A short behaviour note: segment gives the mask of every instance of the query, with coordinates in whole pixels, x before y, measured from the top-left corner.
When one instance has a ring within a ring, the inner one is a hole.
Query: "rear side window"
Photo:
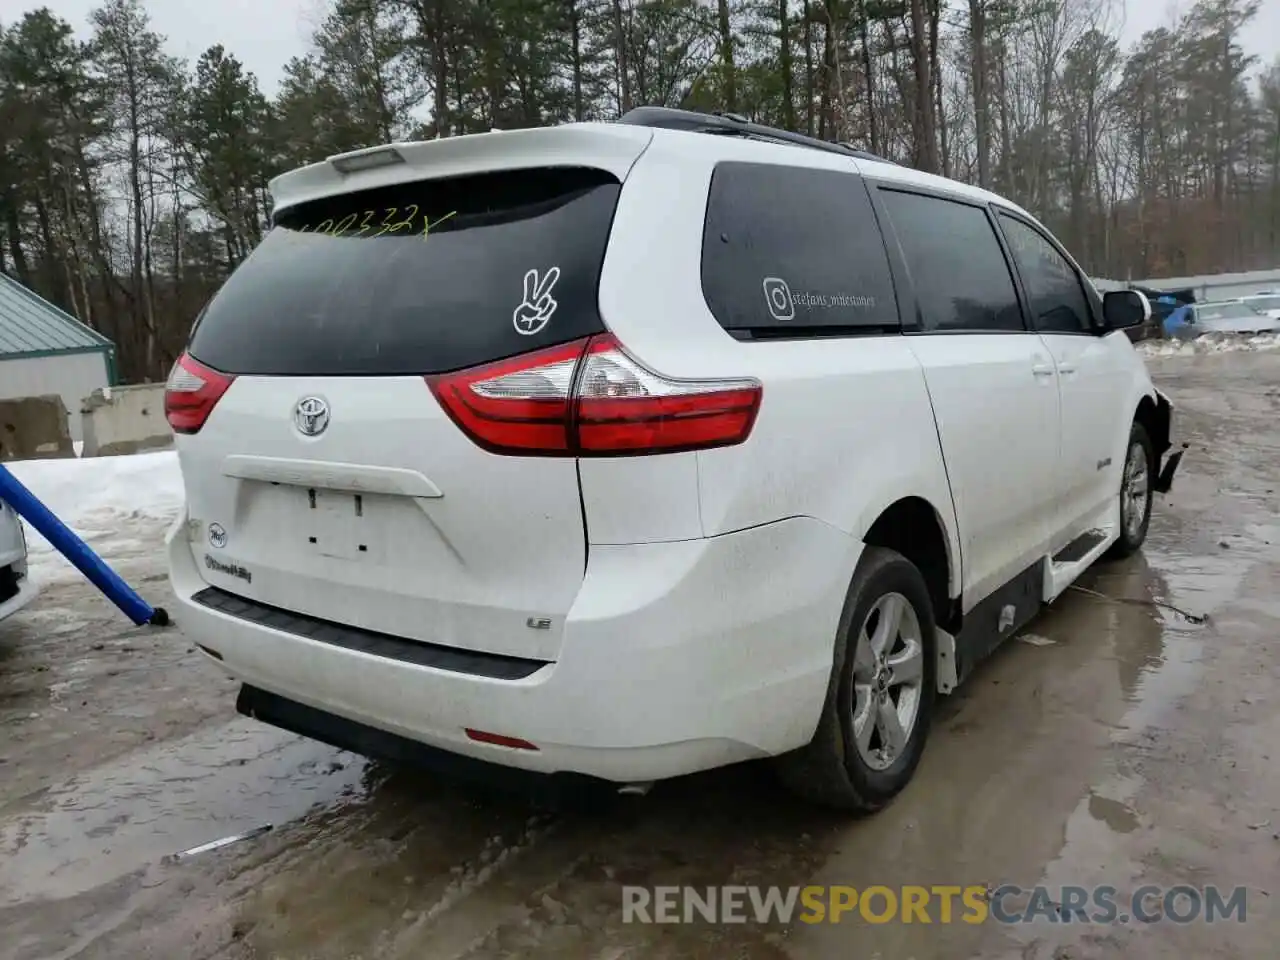
[[[1022,221],[1001,213],[999,217],[1001,227],[1009,244],[1031,306],[1032,315],[1037,329],[1044,332],[1079,333],[1090,331],[1090,307],[1077,272],[1045,236]]]
[[[1021,309],[1007,261],[984,209],[935,197],[884,189],[880,192],[905,257],[923,315],[924,330],[945,331],[996,332],[1025,330]]]
[[[702,247],[702,287],[707,304],[722,327],[731,332],[770,336],[826,336],[898,330],[899,317],[886,250],[864,183],[856,174],[767,164],[727,162],[717,165],[711,183]]]
[[[415,375],[444,372],[504,358],[604,331],[597,304],[598,280],[620,186],[609,173],[584,169],[537,169],[415,182],[321,200],[282,211],[271,231],[211,301],[193,333],[189,351],[199,361],[224,372],[253,375]]]

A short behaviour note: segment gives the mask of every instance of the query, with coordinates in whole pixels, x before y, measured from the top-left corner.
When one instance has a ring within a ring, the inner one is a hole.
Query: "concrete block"
[[[75,453],[69,430],[67,409],[61,397],[53,395],[0,400],[0,461],[74,457]]]
[[[173,436],[164,413],[164,383],[111,387],[97,390],[83,401],[81,415],[83,442],[82,457],[113,456],[163,448],[172,445]]]

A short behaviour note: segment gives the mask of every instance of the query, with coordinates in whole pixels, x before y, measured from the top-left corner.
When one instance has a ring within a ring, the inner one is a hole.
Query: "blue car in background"
[[[1162,324],[1163,335],[1167,338],[1174,338],[1183,330],[1190,325],[1193,318],[1193,307],[1187,303],[1176,308],[1163,319]]]
[[[1194,291],[1189,289],[1175,290],[1159,290],[1133,284],[1131,288],[1137,290],[1147,296],[1152,308],[1152,315],[1149,323],[1130,332],[1130,340],[1136,340],[1168,336],[1166,322],[1170,316],[1183,307],[1195,303]]]

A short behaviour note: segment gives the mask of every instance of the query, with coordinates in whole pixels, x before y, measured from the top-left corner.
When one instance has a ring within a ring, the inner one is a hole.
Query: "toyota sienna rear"
[[[830,670],[830,638],[858,546],[850,536],[803,516],[735,528],[699,485],[699,457],[748,444],[765,392],[697,291],[708,178],[686,177],[649,151],[654,131],[633,125],[582,124],[377,148],[332,158],[275,180],[273,228],[202,312],[168,383],[166,402],[186,488],[185,512],[168,537],[171,569],[186,628],[206,654],[243,683],[241,710],[337,744],[363,749],[373,734],[541,773],[576,773],[617,782],[644,781],[781,752],[811,735]],[[751,570],[770,572],[746,599],[732,589]]]

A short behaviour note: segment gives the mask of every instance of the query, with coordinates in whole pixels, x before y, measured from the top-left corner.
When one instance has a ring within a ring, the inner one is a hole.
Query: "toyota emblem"
[[[330,420],[330,412],[328,404],[321,397],[309,396],[298,401],[294,413],[294,421],[297,428],[303,435],[313,437],[318,436],[326,430]]]

